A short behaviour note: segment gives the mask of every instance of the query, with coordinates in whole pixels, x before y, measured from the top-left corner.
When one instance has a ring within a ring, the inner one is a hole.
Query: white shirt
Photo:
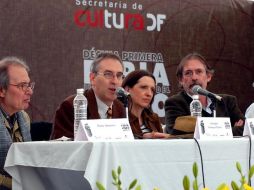
[[[109,107],[103,102],[95,95],[98,108],[98,112],[99,114],[101,119],[107,119],[107,111]],[[112,104],[110,107],[112,108]]]

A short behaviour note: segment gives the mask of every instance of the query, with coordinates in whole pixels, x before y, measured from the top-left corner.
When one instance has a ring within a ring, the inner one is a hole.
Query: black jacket
[[[167,133],[176,135],[185,134],[183,131],[175,130],[174,131],[174,126],[176,118],[180,116],[186,116],[190,115],[190,111],[189,106],[192,100],[193,99],[189,96],[183,91],[179,92],[179,93],[168,98],[165,103],[165,117],[166,131]],[[245,119],[244,115],[243,115],[238,106],[237,101],[235,96],[223,94],[220,94],[221,98],[222,96],[222,101],[217,101],[216,104],[216,116],[219,117],[229,117],[231,122],[233,135],[236,136],[242,136],[243,132],[243,126],[241,127],[233,127],[234,123],[240,119]],[[204,117],[208,117],[207,113],[203,110],[202,111],[202,116]]]

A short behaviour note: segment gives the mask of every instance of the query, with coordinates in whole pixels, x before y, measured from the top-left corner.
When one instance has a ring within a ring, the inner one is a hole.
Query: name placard
[[[251,137],[252,138],[254,138],[254,118],[246,118],[244,128],[243,134],[244,136],[247,135]]]
[[[196,123],[194,135],[194,138],[199,139],[214,139],[221,138],[232,139],[233,137],[230,119],[229,118],[219,117],[215,118],[211,117],[198,117]]]
[[[84,120],[80,121],[79,128],[76,136],[75,141],[99,141],[118,140],[123,140],[121,141],[128,140],[134,140],[134,138],[128,119],[124,118],[120,118],[122,119],[98,119]]]

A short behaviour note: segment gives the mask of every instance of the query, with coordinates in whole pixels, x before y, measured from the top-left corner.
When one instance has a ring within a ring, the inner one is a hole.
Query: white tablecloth
[[[85,179],[89,181],[93,189],[97,189],[95,183],[98,181],[105,185],[107,190],[113,190],[111,173],[112,169],[116,169],[119,164],[122,168],[122,173],[121,177],[124,187],[127,187],[132,180],[136,178],[144,190],[152,190],[155,186],[161,190],[178,189],[182,189],[182,180],[184,175],[188,175],[193,181],[192,169],[192,165],[195,160],[198,164],[199,168],[199,184],[202,184],[200,157],[196,142],[192,139],[184,140],[180,139],[178,140],[138,140],[130,142],[38,142],[14,143],[10,148],[5,165],[5,169],[13,176],[13,189],[23,190],[66,189],[85,189],[86,184]],[[236,161],[241,163],[244,174],[248,171],[249,141],[246,137],[241,139],[225,140],[207,140],[199,141],[203,157],[206,186],[213,190],[222,182],[230,184],[233,179],[238,183],[240,178],[235,166]],[[254,160],[254,156],[252,154],[252,164]]]

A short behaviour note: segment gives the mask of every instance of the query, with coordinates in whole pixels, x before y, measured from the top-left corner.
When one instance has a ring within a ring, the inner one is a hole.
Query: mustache
[[[191,89],[193,88],[193,86],[197,85],[202,86],[202,85],[196,82],[192,84],[188,87]]]

